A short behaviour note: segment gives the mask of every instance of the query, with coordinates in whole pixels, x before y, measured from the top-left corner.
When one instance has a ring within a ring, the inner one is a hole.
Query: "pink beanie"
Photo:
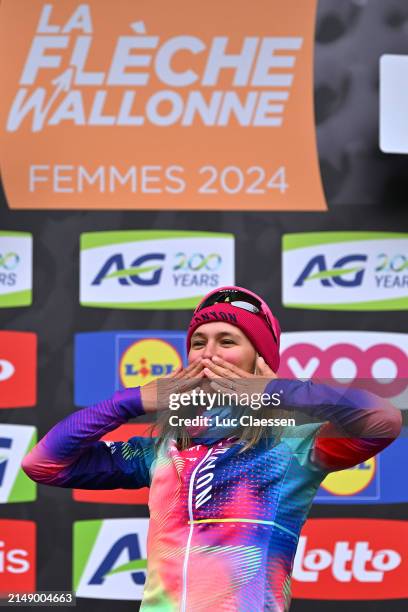
[[[260,297],[245,289],[242,290],[256,297],[262,304],[263,308],[268,314],[268,319],[272,322],[276,336],[276,341],[272,331],[262,314],[253,313],[228,303],[218,303],[204,308],[197,312],[198,306],[193,316],[188,329],[187,338],[187,351],[189,352],[191,344],[191,336],[198,327],[204,324],[212,322],[225,322],[240,328],[253,345],[258,353],[262,356],[271,369],[276,373],[279,367],[280,358],[279,354],[280,332],[280,327],[278,321],[273,315],[269,308],[266,304]],[[202,301],[206,300],[214,291],[204,297]],[[241,289],[238,287],[230,287],[230,289]]]

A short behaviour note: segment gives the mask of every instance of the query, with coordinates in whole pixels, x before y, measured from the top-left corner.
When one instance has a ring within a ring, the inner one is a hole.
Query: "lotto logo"
[[[33,407],[36,403],[36,373],[37,351],[37,338],[36,334],[27,332],[0,331],[0,408]]]
[[[311,519],[306,523],[299,541],[293,569],[294,587],[294,596],[299,598],[314,599],[343,600],[400,599],[408,597],[408,585],[406,580],[407,562],[408,522],[398,521],[363,519]]]

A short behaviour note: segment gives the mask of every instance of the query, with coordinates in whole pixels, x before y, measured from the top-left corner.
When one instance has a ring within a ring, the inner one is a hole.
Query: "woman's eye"
[[[201,342],[195,342],[191,344],[193,349],[201,348],[204,344]]]
[[[234,344],[234,341],[230,339],[225,339],[221,342],[224,344]]]

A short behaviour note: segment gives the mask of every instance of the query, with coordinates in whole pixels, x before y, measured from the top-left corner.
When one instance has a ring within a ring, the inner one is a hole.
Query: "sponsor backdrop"
[[[0,212],[0,591],[76,590],[78,610],[105,612],[138,610],[145,577],[148,490],[86,491],[37,486],[20,470],[21,459],[55,422],[77,409],[110,396],[117,389],[143,384],[186,363],[185,336],[193,305],[213,287],[236,282],[264,295],[283,326],[281,375],[340,383],[362,379],[367,387],[401,407],[407,422],[408,340],[406,318],[408,306],[408,239],[406,154],[408,147],[405,86],[408,54],[406,0],[346,0],[262,1],[251,7],[247,3],[191,2],[104,2],[3,0],[0,9],[1,76],[3,88],[0,111],[2,193]],[[401,612],[406,609],[407,588],[408,428],[398,440],[377,457],[324,479],[301,535],[294,567],[292,612]],[[103,436],[106,443],[151,434],[148,419],[139,419]]]

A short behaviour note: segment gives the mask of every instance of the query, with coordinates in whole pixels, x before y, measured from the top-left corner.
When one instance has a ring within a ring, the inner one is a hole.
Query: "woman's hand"
[[[178,394],[188,392],[195,388],[200,380],[204,377],[204,367],[201,358],[194,361],[185,368],[179,368],[171,374],[157,379],[141,387],[141,395],[143,406],[145,412],[153,412],[168,409],[169,403],[169,396],[174,393]]]
[[[258,356],[256,363],[256,374],[248,372],[216,356],[211,359],[203,359],[202,362],[204,367],[203,372],[204,376],[211,380],[210,385],[215,391],[231,394],[235,393],[239,396],[244,393],[249,395],[253,393],[263,393],[268,382],[272,379],[276,379],[277,376],[261,356]]]

